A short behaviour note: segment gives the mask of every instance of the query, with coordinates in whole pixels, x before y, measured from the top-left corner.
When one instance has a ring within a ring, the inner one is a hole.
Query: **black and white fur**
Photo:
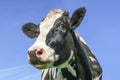
[[[63,11],[59,9],[57,9],[50,11],[46,17],[39,25],[39,26],[33,23],[29,23],[25,24],[22,28],[25,34],[29,36],[30,38],[34,38],[37,37],[37,39],[35,43],[28,49],[28,59],[29,63],[36,67],[36,68],[44,70],[43,71],[42,76],[42,80],[102,80],[102,71],[101,67],[99,63],[89,48],[84,40],[78,34],[74,32],[74,29],[79,26],[85,14],[86,10],[84,7],[83,7],[74,11],[72,17],[70,18],[68,13],[67,11]]]

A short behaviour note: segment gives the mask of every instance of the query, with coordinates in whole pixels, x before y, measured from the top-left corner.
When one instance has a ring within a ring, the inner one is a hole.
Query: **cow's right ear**
[[[31,38],[35,38],[38,37],[39,33],[40,35],[39,25],[37,25],[33,23],[27,23],[23,25],[22,29],[25,34],[29,37]]]

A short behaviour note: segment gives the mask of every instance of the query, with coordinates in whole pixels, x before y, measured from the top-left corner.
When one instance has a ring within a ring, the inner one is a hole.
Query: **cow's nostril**
[[[36,51],[36,56],[40,57],[44,52],[44,49],[43,48]]]
[[[38,55],[42,55],[43,51],[44,50],[41,50],[37,52]]]

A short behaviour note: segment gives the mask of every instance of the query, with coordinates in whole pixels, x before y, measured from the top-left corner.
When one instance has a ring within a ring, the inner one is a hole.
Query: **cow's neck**
[[[58,69],[57,76],[57,80],[77,80],[77,68],[76,55],[75,54],[76,50],[71,50],[71,53],[69,58],[62,66],[64,67],[60,68],[56,68]]]
[[[76,80],[77,78],[77,72],[76,74],[77,70],[76,71],[77,68],[75,59],[74,55],[71,60],[67,66],[61,69],[58,69],[58,77],[60,75],[61,76],[62,76],[63,80]],[[60,71],[60,72],[59,73],[59,71]],[[61,75],[61,74],[62,74],[62,75]]]
[[[74,54],[69,62],[69,64],[62,68],[49,68],[44,70],[42,76],[42,80],[49,80],[47,79],[52,80],[77,80],[77,66],[75,57]]]

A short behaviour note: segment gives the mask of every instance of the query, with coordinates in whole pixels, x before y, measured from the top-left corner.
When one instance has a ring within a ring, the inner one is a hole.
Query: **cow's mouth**
[[[29,63],[35,67],[39,69],[44,69],[50,67],[51,61],[49,61],[43,62],[39,60],[31,61],[30,59]]]
[[[53,63],[59,60],[59,55],[55,53],[50,53],[50,50],[49,53],[44,53],[43,55],[39,54],[41,55],[35,55],[34,53],[32,54],[29,53],[28,58],[29,63],[35,67],[39,69],[42,69],[49,68],[53,67]]]

